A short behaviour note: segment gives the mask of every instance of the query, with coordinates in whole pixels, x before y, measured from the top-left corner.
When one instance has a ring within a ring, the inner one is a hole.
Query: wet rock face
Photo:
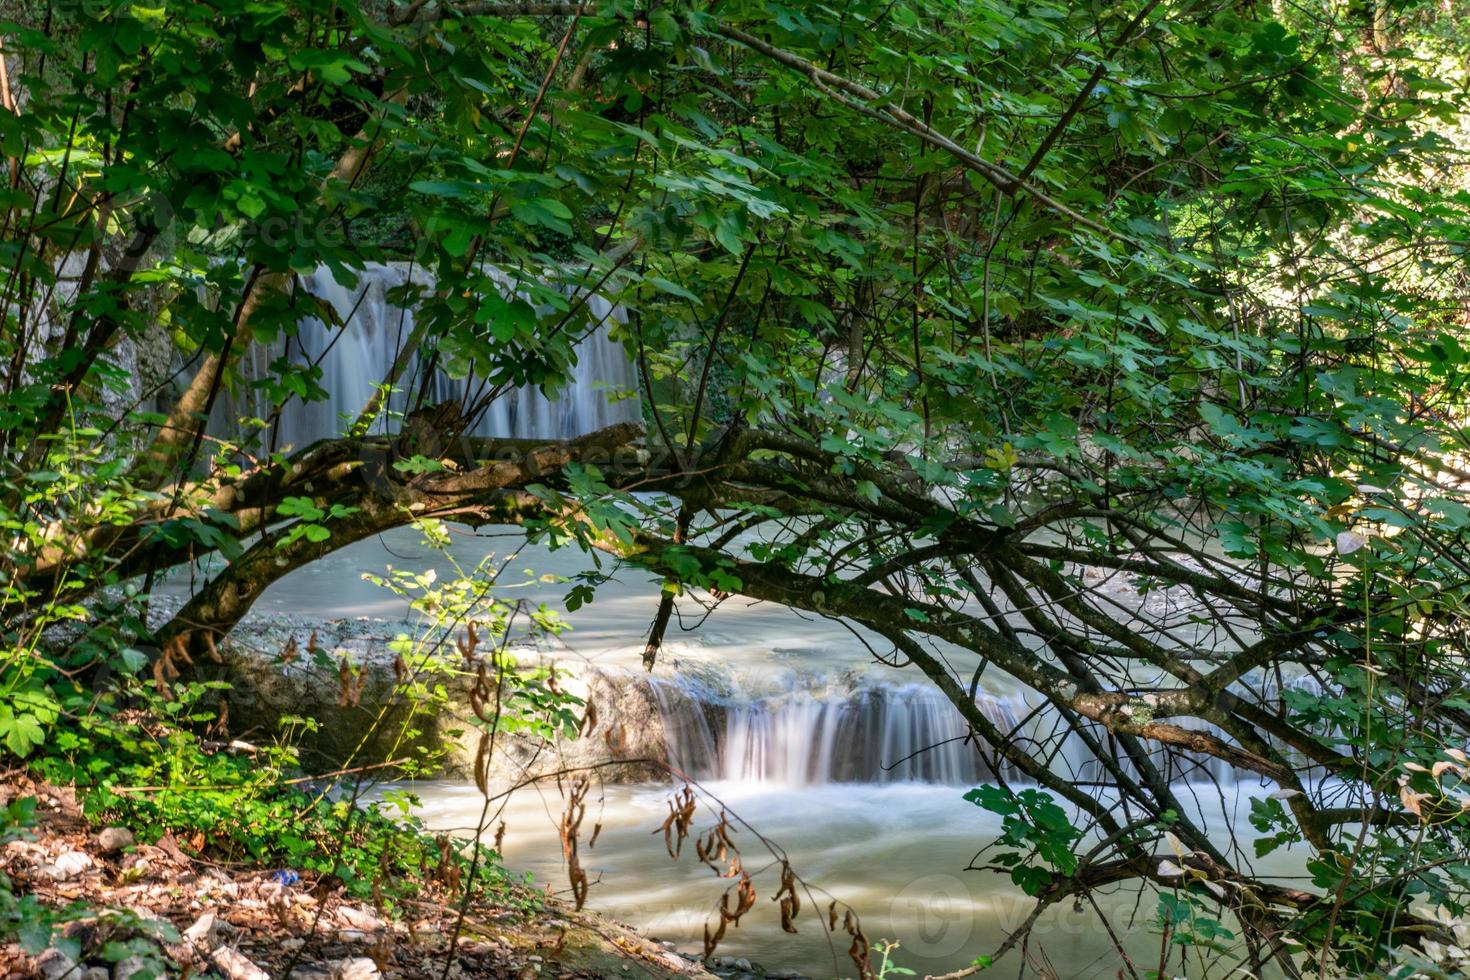
[[[470,695],[474,680],[455,650],[433,659],[400,658],[390,638],[394,624],[368,621],[311,622],[293,621],[241,627],[219,649],[226,663],[215,669],[232,685],[227,697],[230,736],[262,745],[287,732],[301,746],[303,766],[317,772],[405,759],[418,759],[439,775],[469,777],[485,723],[475,716]],[[598,673],[585,668],[561,679],[562,689],[596,705],[580,736],[548,746],[539,736],[502,731],[496,736],[492,779],[520,780],[571,768],[596,767],[601,778],[617,781],[666,778],[667,753],[658,705],[646,681],[636,674]],[[513,649],[522,664],[567,663],[556,648],[527,646]],[[343,679],[344,657],[350,666],[350,679]]]

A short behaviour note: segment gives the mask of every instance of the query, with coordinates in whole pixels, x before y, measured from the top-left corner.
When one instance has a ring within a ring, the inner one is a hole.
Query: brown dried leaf
[[[799,932],[793,923],[796,914],[791,895],[780,898],[781,925],[784,932],[795,934]]]

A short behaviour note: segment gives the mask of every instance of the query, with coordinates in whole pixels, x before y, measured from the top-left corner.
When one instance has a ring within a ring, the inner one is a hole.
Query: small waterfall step
[[[693,779],[792,786],[853,782],[872,783],[915,782],[970,786],[1000,778],[1012,783],[1032,782],[1026,774],[972,734],[957,708],[928,683],[886,683],[866,677],[791,674],[774,686],[768,678],[756,683],[728,678],[677,675],[638,679],[648,685],[662,724],[665,751],[670,765]],[[1071,730],[1051,707],[1020,693],[979,692],[975,702],[988,721],[1056,773],[1080,785],[1110,783],[1112,767],[1136,777],[1136,765],[1118,750],[1109,732],[1093,724],[1085,735]],[[1172,782],[1211,781],[1227,786],[1252,777],[1218,759],[1150,745],[1150,761]]]

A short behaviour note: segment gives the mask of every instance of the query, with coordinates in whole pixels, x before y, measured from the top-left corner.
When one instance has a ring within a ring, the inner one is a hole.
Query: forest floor
[[[221,976],[231,980],[347,980],[490,977],[523,980],[593,977],[715,980],[704,967],[619,923],[569,906],[525,887],[472,903],[456,931],[461,909],[446,896],[445,905],[419,901],[391,916],[320,881],[294,880],[272,869],[229,866],[191,855],[169,834],[153,845],[135,843],[129,830],[89,826],[72,791],[13,773],[0,776],[0,807],[19,796],[37,797],[36,824],[30,838],[0,845],[0,871],[9,877],[13,891],[53,909],[78,909],[51,947],[33,957],[15,945],[0,945],[0,978],[40,976],[50,980],[142,980],[150,976]]]

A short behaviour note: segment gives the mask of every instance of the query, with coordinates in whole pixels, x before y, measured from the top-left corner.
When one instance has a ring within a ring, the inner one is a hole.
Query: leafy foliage
[[[1466,739],[1464,325],[1466,190],[1460,177],[1465,43],[1455,13],[1420,1],[1313,9],[1178,3],[697,3],[637,10],[619,0],[584,5],[316,3],[312,0],[172,0],[163,6],[11,3],[0,26],[8,57],[0,145],[10,175],[0,193],[0,527],[6,536],[0,592],[0,744],[161,829],[172,818],[213,834],[226,808],[258,806],[261,828],[307,804],[277,787],[290,757],[255,775],[198,748],[218,691],[195,668],[270,582],[348,543],[422,518],[503,523],[649,567],[669,581],[664,605],[734,592],[864,624],[953,700],[985,753],[1038,788],[979,788],[972,799],[1005,817],[1006,871],[1044,904],[1126,877],[1160,891],[1159,927],[1211,951],[1230,942],[1352,973],[1387,963],[1443,927],[1402,907],[1466,909],[1469,830],[1451,755]],[[301,286],[319,268],[349,287],[368,264],[393,259],[428,273],[395,296],[418,313],[375,397],[321,445],[282,445],[281,416],[333,395],[294,344],[306,318],[355,329]],[[618,301],[629,320],[606,326],[638,367],[647,426],[640,446],[625,432],[536,447],[459,439],[496,400],[524,384],[558,393],[596,321],[587,296]],[[1171,786],[1212,760],[1276,783],[1251,809],[1260,850],[1309,849],[1312,893],[1274,887],[1184,809]],[[1037,731],[1002,731],[973,702],[984,672],[1002,672],[1045,704]],[[158,576],[213,552],[229,561],[162,625],[145,615]],[[575,721],[551,677],[525,676],[517,722],[550,735]],[[1181,898],[1149,859],[1167,824],[1184,844],[1196,886]],[[120,788],[197,781],[231,788],[159,806]],[[474,591],[387,577],[448,609]],[[1053,765],[1068,738],[1088,746],[1088,781]],[[306,851],[307,835],[288,843],[220,840],[263,858]],[[433,407],[435,378],[474,378],[464,402]],[[259,418],[220,419],[221,392],[251,394]],[[135,709],[168,733],[158,750],[120,721]],[[574,584],[569,606],[590,602],[599,573]],[[1117,806],[1086,788],[1101,778]]]

